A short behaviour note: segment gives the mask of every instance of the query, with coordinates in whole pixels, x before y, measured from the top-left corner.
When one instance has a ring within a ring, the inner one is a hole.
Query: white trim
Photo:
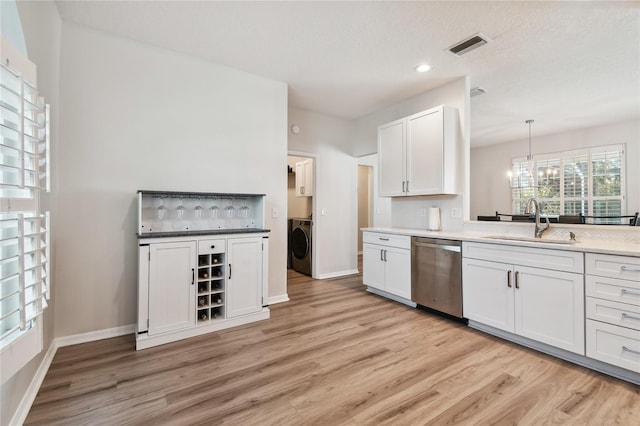
[[[287,293],[284,294],[270,297],[269,298],[268,300],[270,305],[286,302],[290,300]]]
[[[58,347],[62,347],[95,341],[130,334],[134,334],[136,330],[136,324],[129,324],[129,325],[117,327],[90,332],[78,334],[57,338],[55,341]]]
[[[342,271],[338,271],[324,274],[320,274],[318,275],[318,279],[327,279],[340,277],[357,274],[359,273],[358,269],[357,268],[355,269],[346,270]]]
[[[414,308],[418,305],[412,301],[399,296],[394,295],[385,291],[381,290],[368,286],[367,291],[373,294],[387,298]]]
[[[37,395],[48,371],[57,351],[58,347],[56,340],[54,340],[50,345],[27,389],[16,410],[9,424],[12,425],[22,425],[26,419],[28,414]]]

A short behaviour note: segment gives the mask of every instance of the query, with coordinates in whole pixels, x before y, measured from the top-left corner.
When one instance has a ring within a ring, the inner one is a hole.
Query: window
[[[516,157],[512,162],[512,174],[515,180],[512,190],[512,213],[517,214],[524,214],[528,199],[534,197],[543,203],[544,208],[541,213],[552,215],[619,216],[626,214],[624,178],[624,145],[612,145],[571,151],[533,156],[532,160]]]
[[[49,296],[49,213],[40,210],[40,192],[49,188],[48,159],[48,107],[36,89],[35,83],[28,80],[19,71],[2,62],[0,66],[0,349],[2,353],[2,365],[3,381],[38,352],[28,354],[13,347],[34,328],[39,328],[38,319],[46,307]],[[33,336],[29,336],[24,342],[34,342]]]

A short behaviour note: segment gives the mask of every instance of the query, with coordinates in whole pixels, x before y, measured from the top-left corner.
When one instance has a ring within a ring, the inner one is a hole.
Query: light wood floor
[[[385,300],[364,291],[361,276],[318,281],[290,271],[288,291],[291,301],[273,306],[270,320],[137,352],[132,335],[59,349],[25,424],[64,425],[108,424],[179,425],[208,424],[251,425],[334,425],[509,424],[640,425],[640,395],[638,387],[501,340],[440,317]]]

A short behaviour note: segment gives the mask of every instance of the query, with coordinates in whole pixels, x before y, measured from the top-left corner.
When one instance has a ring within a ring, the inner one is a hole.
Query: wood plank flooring
[[[26,425],[428,425],[505,424],[640,425],[640,389],[635,386],[487,335],[450,320],[366,293],[359,275],[338,279],[316,281],[290,270],[288,290],[290,302],[272,306],[270,320],[137,352],[131,335],[59,349],[27,419]]]

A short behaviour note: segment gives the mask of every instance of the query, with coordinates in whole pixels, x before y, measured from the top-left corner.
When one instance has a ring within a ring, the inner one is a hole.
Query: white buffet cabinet
[[[138,241],[138,311],[136,345],[137,350],[269,318],[268,297],[268,231],[258,228],[230,229],[223,219],[218,230],[209,230],[166,232],[145,232],[141,226]],[[198,194],[198,205],[212,203],[202,194]],[[262,211],[255,215],[255,222],[260,223]],[[252,207],[262,204],[253,200]],[[238,199],[242,199],[240,195],[232,194]],[[223,204],[233,204],[224,199]],[[245,200],[238,204],[247,205]],[[222,194],[215,194],[222,200]],[[233,220],[233,216],[229,214],[228,219]],[[192,219],[190,226],[196,225]],[[148,195],[149,191],[141,195]]]

